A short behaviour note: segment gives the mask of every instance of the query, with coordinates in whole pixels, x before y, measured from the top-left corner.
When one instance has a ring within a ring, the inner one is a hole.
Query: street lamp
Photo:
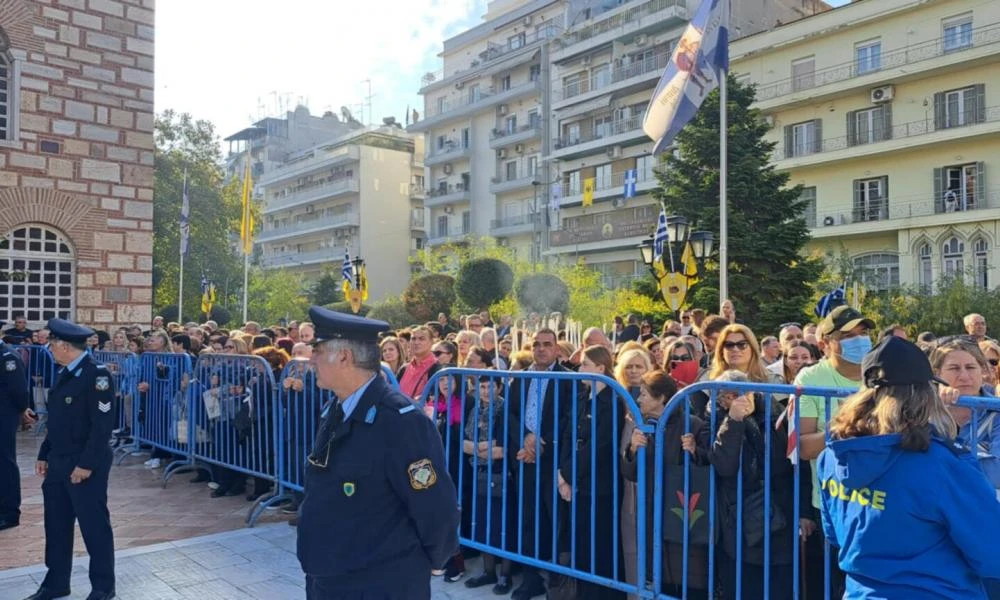
[[[345,292],[351,308],[355,314],[359,313],[363,303],[368,298],[368,285],[365,266],[365,261],[360,256],[356,256],[351,262],[351,271],[353,278],[353,284]],[[345,281],[345,286],[349,285]]]
[[[689,231],[689,225],[686,217],[675,215],[666,218],[667,241],[660,255],[656,255],[653,234],[639,245],[640,254],[643,262],[657,280],[663,299],[678,314],[683,304],[689,287],[702,275],[705,258],[711,255],[713,244],[713,234],[709,231]]]
[[[536,178],[532,180],[531,184],[533,188],[533,216],[534,220],[532,226],[532,272],[537,271],[537,266],[543,250],[542,237],[541,233],[538,231],[542,221],[538,203],[539,201],[539,186],[545,186],[547,187],[562,180],[558,177],[551,181],[541,181]],[[546,206],[545,211],[551,210],[549,206]]]

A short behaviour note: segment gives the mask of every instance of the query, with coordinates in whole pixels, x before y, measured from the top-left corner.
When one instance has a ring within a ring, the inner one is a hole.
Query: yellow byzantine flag
[[[695,285],[699,281],[698,276],[698,267],[691,244],[686,243],[682,254],[680,267],[683,274],[687,279],[688,287]]]
[[[210,283],[204,290],[201,302],[201,312],[209,316],[216,300],[216,289],[214,283]]]
[[[583,179],[583,194],[582,207],[588,207],[593,205],[593,198],[595,187],[595,177]]]
[[[244,255],[251,255],[253,248],[253,243],[254,223],[251,200],[252,192],[251,167],[251,161],[248,154],[247,158],[242,190],[242,212],[240,236],[242,244],[242,250]]]

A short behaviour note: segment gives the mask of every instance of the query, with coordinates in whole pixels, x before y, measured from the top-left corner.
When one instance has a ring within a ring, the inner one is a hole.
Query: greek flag
[[[654,263],[659,263],[664,252],[668,240],[667,219],[665,209],[661,207],[656,231],[654,237]]]
[[[188,251],[190,231],[189,216],[190,207],[189,202],[187,175],[185,170],[183,183],[181,215],[180,220],[180,252],[182,257],[186,257]]]
[[[342,274],[343,280],[349,284],[353,284],[353,279],[352,264],[351,262],[349,248],[345,246],[345,253],[344,260],[342,264]]]
[[[661,78],[646,111],[643,124],[644,131],[655,143],[653,154],[660,154],[671,144],[678,133],[695,115],[707,95],[719,85],[728,70],[728,36],[730,0],[703,0],[677,45],[672,57]]]
[[[625,171],[624,180],[624,196],[626,199],[635,197],[636,193],[637,175],[637,169],[630,169]]]
[[[820,298],[814,310],[815,314],[820,318],[824,318],[836,307],[846,304],[846,294],[845,285],[832,291]]]

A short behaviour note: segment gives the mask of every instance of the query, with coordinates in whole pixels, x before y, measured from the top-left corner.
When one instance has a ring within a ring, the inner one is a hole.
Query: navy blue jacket
[[[4,399],[0,404],[0,414],[22,413],[29,405],[28,382],[24,364],[19,353],[3,342],[0,342],[0,399]]]

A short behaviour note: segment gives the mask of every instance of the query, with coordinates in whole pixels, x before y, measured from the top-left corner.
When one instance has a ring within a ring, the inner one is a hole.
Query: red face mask
[[[697,378],[699,370],[699,364],[694,360],[675,363],[675,366],[669,371],[672,378],[682,385],[689,385],[695,382]]]

